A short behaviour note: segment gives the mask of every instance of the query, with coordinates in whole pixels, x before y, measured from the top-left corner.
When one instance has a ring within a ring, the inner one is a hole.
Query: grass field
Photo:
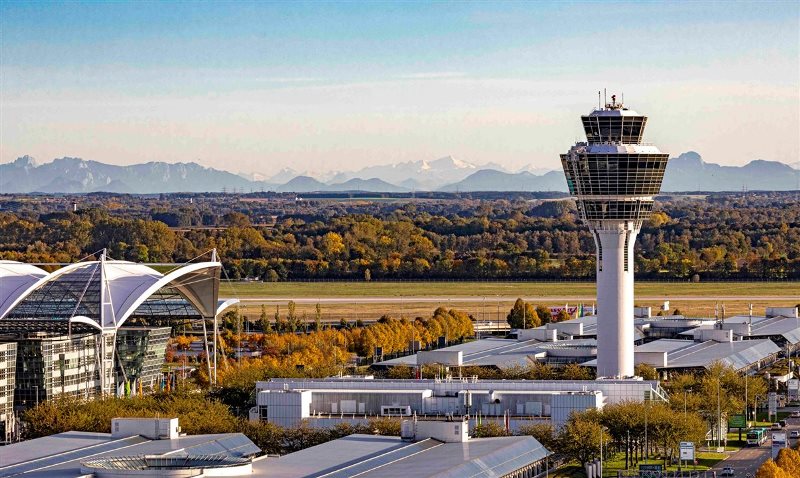
[[[502,296],[551,297],[594,296],[596,289],[595,282],[277,282],[273,283],[253,282],[237,282],[222,284],[222,291],[228,295],[232,290],[239,298],[269,298],[273,297],[310,298],[335,297],[422,297],[427,296],[470,297],[482,296],[491,297]],[[698,283],[684,282],[638,282],[635,286],[636,296],[691,296],[702,297],[725,296],[770,296],[793,297],[800,301],[800,282],[702,282]]]
[[[310,282],[244,283],[222,284],[220,295],[224,297],[237,297],[243,300],[241,309],[248,318],[255,319],[260,313],[262,304],[266,306],[268,315],[272,318],[277,304],[285,312],[285,306],[289,299],[297,301],[297,313],[313,321],[316,303],[320,301],[324,321],[357,320],[372,321],[384,315],[409,318],[429,316],[434,309],[440,306],[464,310],[480,321],[503,321],[516,297],[523,297],[537,304],[558,305],[581,302],[591,305],[595,300],[595,284],[591,282]],[[663,283],[641,282],[636,284],[636,305],[653,307],[654,314],[666,299],[670,301],[670,310],[677,308],[686,315],[712,317],[716,302],[724,302],[727,316],[748,313],[748,304],[753,303],[754,314],[763,314],[766,306],[792,306],[800,302],[800,282],[705,283]]]

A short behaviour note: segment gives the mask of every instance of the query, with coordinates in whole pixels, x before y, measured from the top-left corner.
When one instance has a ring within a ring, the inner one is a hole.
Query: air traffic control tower
[[[634,376],[634,323],[633,318],[634,296],[634,243],[643,223],[651,214],[655,195],[659,193],[668,157],[655,146],[640,142],[648,118],[627,108],[612,95],[612,101],[582,117],[587,142],[576,143],[561,159],[570,192],[575,198],[581,219],[592,231],[596,245],[598,326],[597,343],[597,376],[613,378]]]

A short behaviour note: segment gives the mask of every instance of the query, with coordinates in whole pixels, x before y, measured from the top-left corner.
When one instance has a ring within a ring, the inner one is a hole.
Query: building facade
[[[14,411],[14,400],[16,357],[17,344],[11,343],[0,343],[0,439],[3,443],[7,443],[12,439],[16,426]]]
[[[657,382],[638,380],[558,381],[500,380],[480,380],[473,378],[437,380],[394,380],[344,378],[322,379],[274,379],[256,384],[257,406],[251,412],[251,418],[263,420],[283,426],[298,426],[304,419],[313,426],[333,426],[340,420],[382,416],[425,416],[436,417],[453,416],[486,417],[507,417],[521,424],[533,421],[547,421],[558,427],[564,423],[572,412],[601,408],[606,404],[627,401],[667,401],[666,395]]]

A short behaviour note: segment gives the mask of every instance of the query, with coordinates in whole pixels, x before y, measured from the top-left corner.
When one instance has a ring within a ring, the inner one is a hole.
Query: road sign
[[[728,423],[728,428],[746,428],[747,426],[745,416],[741,414],[736,415],[730,415]]]
[[[786,448],[787,444],[787,437],[786,432],[772,432],[772,460],[776,459],[778,454],[782,448]]]
[[[679,451],[680,449],[680,460],[694,460],[695,456],[695,446],[693,442],[680,442]]]

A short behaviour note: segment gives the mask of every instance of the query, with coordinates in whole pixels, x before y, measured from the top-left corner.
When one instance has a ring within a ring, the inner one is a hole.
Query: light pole
[[[599,436],[600,440],[600,449],[599,470],[599,477],[602,478],[603,474],[603,434],[604,428],[601,424],[600,427],[600,432]]]
[[[745,398],[744,402],[745,408],[744,410],[745,414],[745,423],[747,426],[749,421],[748,406],[748,372],[746,369],[745,371],[744,377],[745,381]],[[741,434],[741,428],[740,430],[740,434]],[[740,435],[740,440],[741,440],[741,436]]]
[[[764,397],[767,395],[760,394],[756,394],[754,397],[754,412],[753,417],[754,415],[754,421],[757,421],[758,400],[759,397]]]
[[[691,388],[688,389],[684,388],[683,392],[684,398],[684,425],[686,425],[687,415],[687,392],[689,393],[693,392]]]
[[[645,451],[644,449],[645,457],[645,464],[647,464],[648,458],[648,422],[648,420],[649,400],[645,400]]]
[[[717,427],[718,451],[721,446],[721,417],[720,394],[720,383],[721,381],[719,376],[717,382],[717,416],[718,420],[717,423]]]

